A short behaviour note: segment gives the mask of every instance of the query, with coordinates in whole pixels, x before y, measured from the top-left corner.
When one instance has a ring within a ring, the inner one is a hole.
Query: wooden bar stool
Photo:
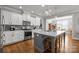
[[[44,47],[44,53],[51,53],[52,51],[52,41],[50,40],[53,40],[49,37],[48,37],[43,41]]]

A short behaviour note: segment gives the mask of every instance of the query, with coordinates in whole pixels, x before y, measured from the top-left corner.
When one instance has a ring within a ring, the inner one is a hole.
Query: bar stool
[[[44,53],[51,53],[52,51],[52,41],[50,40],[53,40],[49,37],[48,37],[46,38],[45,38],[43,42],[44,48]]]
[[[61,43],[60,40],[60,36],[57,36],[55,42],[55,53],[60,52]]]

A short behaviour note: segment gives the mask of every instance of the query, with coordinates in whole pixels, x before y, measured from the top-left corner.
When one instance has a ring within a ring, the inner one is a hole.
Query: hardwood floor
[[[33,40],[28,40],[17,43],[11,45],[5,46],[4,45],[3,51],[7,53],[33,53],[34,52],[34,48],[33,41],[35,40],[31,39]]]
[[[28,40],[24,41],[11,45],[5,46],[3,49],[4,52],[7,53],[34,53],[34,40],[32,39],[33,40]],[[79,53],[79,40],[72,39],[72,36],[70,35],[66,35],[65,48],[65,50],[63,47],[64,43],[62,41],[61,45],[62,45],[60,48],[60,53]]]
[[[63,42],[61,43],[62,45],[60,49],[60,52],[63,53],[79,53],[79,40],[72,39],[72,36],[70,35],[66,35],[66,37],[65,41],[66,39],[65,44],[65,50],[63,47],[64,43]]]

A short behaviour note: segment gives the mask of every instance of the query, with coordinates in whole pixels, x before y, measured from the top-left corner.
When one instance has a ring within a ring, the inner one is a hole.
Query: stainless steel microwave
[[[23,25],[24,25],[28,26],[32,24],[28,21],[23,21]]]

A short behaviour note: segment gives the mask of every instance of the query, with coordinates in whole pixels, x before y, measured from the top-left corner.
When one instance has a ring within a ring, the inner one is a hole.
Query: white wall
[[[79,13],[75,13],[73,16],[73,34],[72,35],[73,39],[75,39],[79,40]]]

